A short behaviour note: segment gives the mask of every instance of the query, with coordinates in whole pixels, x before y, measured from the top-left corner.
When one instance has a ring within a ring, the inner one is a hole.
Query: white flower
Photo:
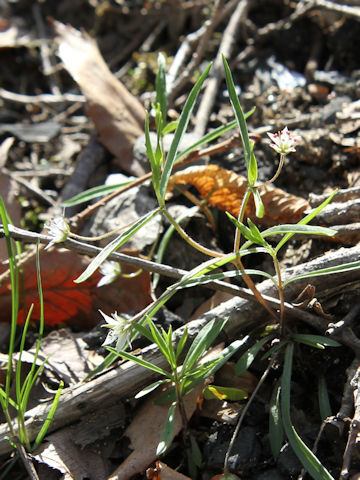
[[[296,152],[295,143],[302,137],[295,135],[293,135],[289,132],[287,126],[281,131],[275,134],[267,133],[267,134],[273,143],[270,144],[270,147],[274,149],[278,153],[285,156],[292,152]]]
[[[105,261],[100,267],[100,271],[103,276],[103,278],[99,280],[98,284],[97,282],[97,287],[103,286],[112,283],[121,273],[121,267],[120,263],[113,261]]]
[[[116,350],[119,351],[123,349],[127,342],[131,349],[131,338],[132,326],[131,322],[118,315],[117,312],[111,314],[111,317],[105,314],[100,310],[99,310],[101,314],[107,323],[102,326],[110,329],[108,334],[103,344],[101,345],[109,345],[116,342]]]
[[[48,230],[48,235],[52,238],[50,242],[46,247],[45,250],[49,249],[53,245],[56,243],[60,243],[66,240],[70,233],[70,227],[68,223],[63,216],[58,216],[51,219],[50,223],[46,227]]]

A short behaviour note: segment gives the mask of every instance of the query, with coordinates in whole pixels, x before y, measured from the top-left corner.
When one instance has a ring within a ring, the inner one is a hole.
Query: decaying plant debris
[[[210,60],[215,61],[188,128],[196,138],[234,119],[225,87],[222,54],[228,59],[244,109],[257,108],[248,121],[259,164],[259,181],[264,183],[275,173],[278,161],[264,133],[280,131],[286,126],[301,136],[296,153],[287,158],[276,184],[264,187],[268,207],[261,228],[281,222],[292,224],[323,201],[335,187],[341,190],[315,220],[316,225],[335,228],[338,234],[324,240],[295,237],[280,260],[286,272],[303,273],[359,260],[360,221],[359,114],[360,71],[358,62],[360,9],[357,2],[318,0],[259,2],[250,0],[178,1],[131,1],[29,2],[9,2],[1,16],[0,49],[1,56],[0,189],[15,226],[10,228],[10,235],[28,247],[19,265],[34,273],[35,243],[48,244],[49,238],[42,229],[44,222],[62,212],[62,202],[106,181],[122,185],[114,194],[65,209],[74,233],[100,235],[105,224],[119,229],[151,209],[155,198],[149,183],[149,167],[132,148],[144,131],[145,110],[153,105],[158,51],[167,54],[169,118],[177,120],[189,91]],[[323,361],[315,351],[310,361],[299,351],[292,381],[295,386],[293,412],[297,428],[305,432],[307,441],[313,445],[321,418],[305,418],[317,387],[307,371],[326,375],[333,416],[326,419],[318,445],[319,455],[329,463],[334,479],[356,478],[358,470],[358,409],[359,333],[356,321],[359,315],[359,268],[347,272],[315,277],[290,284],[286,293],[285,311],[293,330],[328,335],[342,343],[341,354],[329,352]],[[25,420],[31,439],[35,438],[50,408],[49,398],[60,379],[67,382],[42,450],[22,457],[31,478],[124,478],[120,465],[129,453],[121,436],[137,412],[133,397],[140,389],[154,380],[155,375],[129,362],[118,363],[92,379],[77,378],[68,359],[67,373],[50,364],[41,379],[47,388],[33,402]],[[53,303],[65,312],[58,323],[54,312],[49,327],[60,323],[77,332],[70,342],[80,352],[76,337],[89,332],[96,322],[97,309],[128,314],[145,307],[151,300],[150,274],[160,274],[156,295],[204,260],[173,236],[161,264],[155,262],[151,248],[156,238],[161,239],[169,224],[159,219],[143,237],[139,235],[132,250],[118,251],[109,258],[121,262],[124,275],[115,286],[103,286],[95,293],[98,276],[88,286],[73,285],[82,314],[56,299],[67,297],[52,283],[46,283]],[[217,143],[202,146],[185,158],[171,179],[171,206],[178,215],[196,203],[201,209],[187,220],[186,231],[211,250],[228,252],[234,228],[225,218],[223,209],[237,215],[243,189],[245,170],[242,145],[236,130],[230,131]],[[174,323],[178,339],[186,322],[190,339],[211,319],[230,317],[220,340],[226,343],[273,322],[243,284],[215,280],[200,289],[186,289],[167,304],[171,315],[161,321]],[[275,463],[268,451],[264,400],[260,400],[246,425],[262,443],[253,459],[233,456],[234,471],[244,479],[291,478],[301,472],[285,448]],[[211,451],[210,432],[220,438],[229,426],[200,417],[202,409],[194,396],[188,409],[197,412],[190,424],[205,452]],[[1,345],[6,353],[10,296],[8,266],[0,265]],[[88,373],[102,362],[100,346],[103,340],[98,329],[91,333],[95,339],[91,348],[81,347],[82,369]],[[102,245],[69,239],[61,245],[72,255],[96,256]],[[6,467],[12,450],[7,424],[0,425],[0,454]],[[136,352],[165,369],[164,360],[154,345],[138,344]],[[56,249],[47,254],[40,246],[45,278],[56,274]],[[209,452],[197,478],[209,478],[222,470]],[[280,308],[273,285],[267,281],[257,286],[274,310]],[[170,453],[163,460],[190,477],[191,473]],[[78,458],[72,463],[58,445],[72,447]],[[144,475],[144,463],[130,467],[131,475]],[[261,258],[246,267],[267,269],[266,261]],[[241,405],[225,402],[214,408],[242,409]],[[255,363],[252,373],[257,383],[263,365]],[[7,258],[5,240],[0,238],[1,261]],[[194,311],[205,308],[206,312],[191,320]],[[70,260],[74,279],[80,272]],[[16,478],[26,478],[18,464]],[[134,275],[141,269],[141,276],[127,280],[126,275]],[[219,439],[214,450],[224,448]],[[256,223],[254,211],[247,213]],[[263,397],[270,397],[267,385]],[[207,176],[215,182],[207,185]]]

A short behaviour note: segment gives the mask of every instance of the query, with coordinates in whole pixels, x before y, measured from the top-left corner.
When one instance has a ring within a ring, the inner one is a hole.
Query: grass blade
[[[150,212],[138,220],[138,221],[108,244],[92,261],[85,270],[79,277],[74,280],[75,283],[80,283],[88,279],[97,269],[108,257],[108,256],[119,248],[156,215],[160,212],[160,208]]]
[[[293,334],[292,337],[295,341],[311,346],[315,348],[323,349],[327,346],[334,347],[339,347],[342,345],[335,340],[331,338],[319,335],[307,334]]]
[[[295,281],[300,279],[319,276],[332,274],[348,272],[348,271],[355,270],[360,268],[360,261],[356,262],[348,263],[345,264],[326,268],[300,274],[294,276],[284,282],[284,286],[285,286]]]
[[[238,376],[247,371],[250,366],[260,351],[264,344],[272,340],[273,336],[267,336],[257,342],[244,353],[240,358],[236,364],[235,370],[235,374]]]
[[[166,74],[165,68],[166,64],[166,59],[163,53],[161,51],[158,55],[158,70],[155,83],[156,89],[156,104],[159,104],[160,108],[161,116],[161,123],[160,130],[163,130],[166,124],[167,112],[167,97]]]
[[[122,350],[118,352],[114,349],[111,347],[107,347],[108,350],[113,353],[124,358],[133,362],[148,369],[165,376],[169,378],[171,378],[171,374],[170,373],[155,365],[136,356]]]
[[[176,162],[187,156],[193,151],[202,146],[220,137],[225,133],[237,127],[238,125],[237,120],[234,120],[223,126],[218,127],[202,137],[196,142],[187,148],[177,155]],[[255,111],[255,107],[248,112],[244,114],[245,119],[251,116]]]
[[[181,374],[183,375],[193,367],[200,357],[204,352],[213,342],[220,332],[226,323],[228,318],[223,319],[215,321],[214,319],[204,326],[197,335],[191,345],[188,351],[182,367]]]
[[[91,200],[98,197],[107,195],[122,188],[132,183],[133,179],[130,179],[129,181],[118,184],[110,185],[102,185],[91,188],[66,200],[61,203],[62,206],[67,207],[73,206],[90,201]]]
[[[169,409],[168,414],[161,437],[160,441],[155,454],[160,455],[166,451],[172,440],[174,435],[175,415],[177,402],[173,402]]]
[[[45,421],[37,436],[33,445],[32,450],[34,450],[39,446],[46,434],[53,418],[55,414],[64,385],[63,381],[60,381],[59,387],[55,395],[52,405]]]
[[[224,56],[223,57],[223,61],[227,86],[230,98],[232,104],[236,119],[237,123],[239,127],[242,140],[246,167],[247,171],[249,171],[251,159],[252,150],[247,128],[246,121],[243,111],[236,93],[234,84],[229,66]],[[251,183],[250,186],[254,186]]]
[[[270,235],[283,234],[291,233],[289,234],[301,234],[318,235],[331,236],[336,235],[337,231],[333,229],[325,227],[308,225],[300,224],[285,224],[277,226],[271,227],[267,229],[262,232],[262,236],[266,237]]]
[[[174,135],[164,166],[160,184],[160,195],[163,201],[165,201],[165,196],[169,180],[176,157],[180,142],[186,130],[198,95],[201,87],[211,67],[210,63],[191,91],[179,119],[179,123]]]
[[[323,422],[326,418],[331,417],[332,413],[329,397],[328,391],[325,378],[323,374],[319,377],[318,386],[318,397],[320,413]]]
[[[281,407],[283,426],[287,437],[292,448],[306,470],[313,478],[315,480],[334,480],[334,478],[300,438],[292,424],[290,412],[290,401],[291,377],[294,343],[289,343],[286,348],[283,371],[281,382]]]
[[[329,203],[330,203],[333,198],[336,195],[337,191],[336,189],[326,200],[315,209],[303,218],[297,225],[303,225],[308,224],[311,220],[315,218],[318,213]],[[287,233],[283,238],[278,244],[275,249],[276,253],[277,253],[280,249],[293,235],[293,233]]]
[[[137,399],[142,397],[150,393],[163,384],[170,381],[169,379],[163,379],[158,381],[157,381],[147,386],[137,393],[134,398]]]
[[[281,419],[280,398],[280,392],[281,390],[280,385],[277,385],[273,391],[270,401],[269,410],[269,431],[270,445],[273,457],[276,460],[279,454],[283,444],[284,440],[284,433]]]

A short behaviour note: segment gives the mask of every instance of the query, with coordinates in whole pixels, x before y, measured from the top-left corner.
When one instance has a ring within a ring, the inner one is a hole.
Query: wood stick
[[[116,402],[120,399],[131,396],[156,378],[156,374],[130,362],[125,362],[120,365],[87,382],[82,382],[72,388],[65,389],[62,395],[53,421],[50,426],[49,432],[62,427],[78,420],[85,414]],[[251,301],[235,297],[187,324],[190,340],[210,319],[230,317],[219,340],[240,337],[248,330],[266,324],[268,319],[260,305]],[[291,275],[314,271],[318,269],[357,261],[360,254],[360,246],[347,249],[340,249],[336,252],[324,255],[315,260],[293,268],[285,272],[285,278]],[[326,281],[321,277],[315,277],[310,281],[317,288],[317,295],[326,295],[330,289],[340,290],[348,288],[348,283],[360,283],[360,269],[339,274],[326,276]],[[36,437],[51,407],[51,401],[38,406],[27,412],[25,424],[31,441]],[[150,345],[142,350],[142,357],[162,368],[166,368],[167,364],[165,359],[159,352],[156,345]],[[6,438],[10,435],[7,424],[1,424],[0,429],[0,455],[9,452],[12,448]],[[287,298],[296,296],[306,283],[306,278],[293,284],[286,290]],[[275,286],[268,280],[258,286],[259,291],[264,295],[275,295]],[[327,321],[313,315],[314,321],[314,327],[323,333],[327,327]],[[177,340],[183,331],[183,327],[175,331]]]

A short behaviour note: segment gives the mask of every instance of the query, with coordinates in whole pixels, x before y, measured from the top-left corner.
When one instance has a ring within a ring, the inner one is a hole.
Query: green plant
[[[38,290],[40,309],[40,317],[39,328],[34,357],[31,367],[24,380],[22,380],[22,357],[25,347],[25,343],[32,311],[33,305],[29,309],[22,332],[19,334],[17,325],[20,299],[19,295],[21,272],[18,267],[17,256],[20,252],[20,246],[11,239],[8,227],[10,220],[3,201],[0,196],[0,215],[4,228],[8,254],[11,288],[11,325],[6,378],[4,387],[0,387],[0,404],[4,414],[11,433],[9,441],[15,449],[20,444],[29,452],[33,451],[42,441],[47,431],[56,410],[63,387],[63,382],[61,382],[54,398],[52,406],[44,423],[34,441],[29,437],[25,419],[31,391],[42,370],[46,360],[37,366],[38,357],[44,330],[44,317],[43,298],[41,285],[40,266],[38,250],[36,260]],[[17,342],[19,342],[19,355],[14,368],[14,353]],[[14,380],[15,386],[15,399],[11,395],[11,385]],[[15,379],[12,378],[15,371]]]
[[[264,216],[264,207],[261,197],[261,186],[257,183],[258,169],[253,143],[249,137],[246,120],[250,113],[244,114],[236,93],[231,73],[225,58],[223,60],[227,85],[235,117],[235,121],[208,134],[182,154],[178,153],[180,143],[188,125],[200,89],[211,67],[206,68],[191,91],[178,121],[167,124],[165,60],[160,56],[156,83],[157,93],[154,107],[157,141],[155,146],[151,145],[148,114],[145,125],[146,148],[152,172],[152,183],[159,207],[148,213],[126,229],[103,249],[76,281],[81,282],[89,278],[100,265],[135,233],[142,228],[156,215],[162,214],[172,224],[165,241],[161,243],[157,258],[161,260],[163,251],[175,231],[192,247],[209,256],[209,260],[197,266],[168,288],[151,304],[128,321],[112,316],[115,321],[112,339],[116,338],[121,349],[109,349],[111,353],[103,364],[108,365],[118,354],[156,372],[165,378],[148,387],[147,392],[163,383],[172,384],[173,397],[168,393],[166,398],[171,401],[166,427],[158,453],[162,453],[170,442],[175,408],[179,407],[183,420],[184,432],[187,432],[186,417],[183,413],[182,398],[197,382],[201,381],[223,363],[226,353],[210,366],[197,364],[204,350],[196,345],[211,344],[223,325],[224,321],[212,322],[200,332],[190,347],[180,369],[178,362],[180,354],[185,347],[187,336],[185,329],[175,348],[172,330],[159,330],[152,321],[153,316],[173,295],[183,289],[213,281],[241,277],[252,292],[255,298],[269,313],[276,326],[271,336],[250,347],[237,364],[237,374],[247,369],[266,341],[271,340],[276,342],[268,353],[270,361],[258,388],[265,379],[276,359],[281,359],[280,355],[285,349],[285,356],[281,381],[274,391],[270,408],[270,433],[274,457],[279,452],[285,434],[305,468],[316,479],[332,477],[298,436],[291,422],[290,409],[290,385],[293,347],[295,342],[308,344],[318,348],[337,345],[337,343],[321,336],[292,333],[286,323],[285,312],[285,286],[301,278],[333,273],[359,267],[359,263],[298,275],[284,280],[278,257],[279,250],[296,234],[330,236],[336,233],[334,229],[308,225],[332,199],[336,192],[296,224],[278,225],[261,231],[250,218],[244,223],[245,212],[249,201],[253,197],[257,218]],[[232,252],[224,254],[210,249],[198,243],[187,234],[180,224],[181,219],[174,219],[166,207],[166,192],[173,169],[178,161],[197,147],[216,138],[236,125],[239,129],[241,137],[247,174],[247,187],[237,218],[227,215],[235,227],[234,247]],[[157,345],[169,364],[169,372],[125,351],[124,345],[139,333]],[[271,146],[280,156],[279,166],[275,174],[266,184],[274,181],[281,172],[285,156],[294,152],[298,138],[286,129],[276,134],[269,134]],[[258,290],[253,280],[255,274],[271,279],[277,289],[280,302],[279,312],[274,310]],[[263,253],[270,255],[275,273],[243,268],[242,256]],[[167,154],[164,149],[164,134],[174,131],[173,139]],[[226,265],[232,266],[231,271],[217,272]],[[86,191],[77,201],[88,198]],[[280,238],[274,247],[274,239]],[[112,320],[106,319],[109,327]],[[236,349],[240,344],[231,345]]]
[[[246,340],[236,340],[218,354],[216,358],[200,363],[201,359],[222,330],[228,319],[217,321],[213,320],[204,326],[195,337],[187,351],[185,358],[180,362],[181,356],[188,341],[188,332],[186,326],[176,345],[171,326],[168,331],[158,328],[151,319],[147,317],[146,322],[149,329],[139,323],[133,323],[133,327],[136,332],[144,336],[152,343],[156,343],[169,366],[169,372],[139,357],[122,350],[107,348],[115,354],[134,362],[165,377],[148,386],[136,395],[135,399],[149,393],[161,385],[166,385],[170,387],[157,398],[157,403],[171,403],[160,442],[157,449],[157,455],[161,454],[167,449],[173,438],[175,415],[177,407],[181,415],[183,427],[184,444],[188,445],[188,422],[183,402],[183,398],[207,378],[212,375],[243,345]]]

